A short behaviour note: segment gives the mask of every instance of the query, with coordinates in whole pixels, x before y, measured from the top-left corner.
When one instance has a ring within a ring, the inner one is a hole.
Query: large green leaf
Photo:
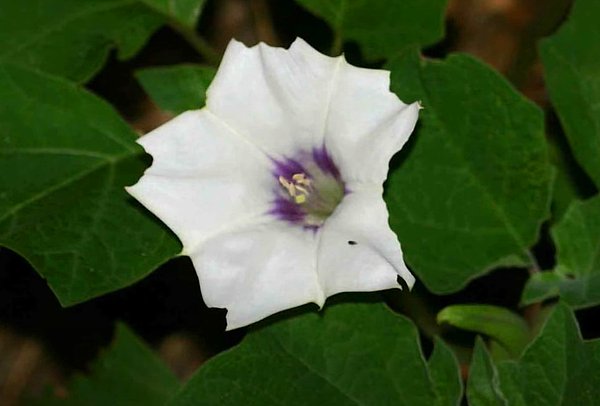
[[[577,0],[567,23],[562,26],[558,33],[543,41],[541,45],[541,53],[548,89],[576,158],[594,181],[596,186],[600,187],[600,120],[600,47],[596,44],[600,43],[600,3],[596,0]]]
[[[189,28],[194,28],[206,0],[139,0],[179,23]]]
[[[457,364],[451,351],[439,343],[428,365],[422,357],[416,329],[409,320],[393,313],[381,304],[364,304],[340,304],[326,307],[323,314],[311,312],[283,321],[278,322],[249,334],[239,346],[208,361],[185,386],[170,404],[181,405],[338,405],[458,405],[462,396]]]
[[[546,406],[551,405],[597,405],[600,394],[600,387],[597,381],[597,372],[600,367],[600,340],[585,342],[581,339],[574,316],[566,306],[560,304],[550,316],[541,333],[529,347],[518,361],[500,361],[496,366],[497,380],[494,385],[508,405]],[[470,406],[490,405],[486,398],[469,398]],[[485,361],[478,357],[473,360],[472,368],[482,368],[481,362]],[[472,390],[470,386],[478,382],[470,379],[468,392]]]
[[[409,44],[430,45],[442,39],[444,32],[444,17],[447,0],[345,0],[296,0],[303,6],[329,23],[336,34],[345,40],[357,42],[368,58],[386,58],[394,55]]]
[[[392,72],[392,89],[405,101],[421,100],[423,105],[418,127],[404,151],[404,159],[388,178],[386,200],[390,213],[390,224],[399,237],[408,263],[430,289],[439,293],[455,292],[473,278],[496,266],[529,264],[528,249],[536,242],[540,225],[548,215],[552,174],[543,128],[542,112],[519,94],[499,75],[477,60],[463,55],[454,55],[441,63],[422,59],[412,49],[388,64]]]
[[[180,385],[177,379],[149,348],[125,326],[118,324],[115,340],[113,344],[106,353],[101,354],[98,360],[93,367],[91,375],[77,375],[69,385],[68,396],[64,399],[54,399],[50,398],[37,404],[43,405],[104,406],[132,406],[136,405],[153,406],[162,406],[172,397]]]
[[[126,286],[142,278],[162,263],[179,252],[180,246],[176,239],[133,200],[124,190],[124,186],[135,183],[146,166],[141,149],[135,142],[136,134],[124,123],[110,106],[91,94],[66,81],[11,65],[0,64],[0,100],[11,101],[0,103],[0,174],[0,243],[24,256],[47,280],[63,305],[70,305]]]
[[[216,72],[214,68],[194,65],[176,65],[172,66],[147,68],[136,72],[136,76],[145,90],[157,104],[161,109],[175,113],[179,113],[189,110],[202,108],[205,102],[205,93]]]
[[[125,59],[135,54],[144,44],[148,38],[164,21],[164,17],[136,0],[32,0],[28,1],[0,0],[0,62],[13,62],[81,82],[90,78],[103,64],[112,46],[117,47],[120,58]]]
[[[528,304],[560,294],[563,300],[573,307],[586,307],[600,304],[600,195],[584,202],[578,201],[570,206],[560,223],[553,227],[552,233],[557,249],[557,265],[553,272],[536,273],[531,277],[526,286],[523,295],[523,303]]]

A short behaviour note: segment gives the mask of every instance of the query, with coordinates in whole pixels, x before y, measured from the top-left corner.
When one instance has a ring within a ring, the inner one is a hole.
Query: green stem
[[[340,30],[336,30],[334,34],[333,42],[331,47],[330,54],[332,56],[338,56],[342,53],[343,49],[343,39],[342,34]]]
[[[185,39],[188,43],[191,46],[210,64],[214,66],[218,66],[220,62],[220,56],[204,38],[197,34],[195,30],[185,26],[173,20],[169,20],[168,25]]]

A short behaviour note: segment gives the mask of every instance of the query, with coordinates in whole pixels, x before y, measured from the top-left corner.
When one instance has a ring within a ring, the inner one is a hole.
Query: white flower
[[[227,308],[228,330],[245,326],[277,312],[311,302],[321,307],[327,297],[343,291],[371,291],[399,287],[398,274],[412,287],[414,279],[404,264],[399,243],[388,225],[388,214],[382,195],[390,158],[401,148],[414,128],[418,116],[419,104],[405,105],[389,89],[389,72],[355,67],[347,63],[343,57],[333,58],[320,54],[300,38],[287,50],[262,44],[249,48],[234,40],[229,44],[216,77],[208,90],[206,107],[197,111],[188,111],[141,138],[139,142],[153,158],[153,163],[138,183],[127,190],[174,231],[183,243],[183,254],[190,256],[197,272],[204,301],[210,307]]]

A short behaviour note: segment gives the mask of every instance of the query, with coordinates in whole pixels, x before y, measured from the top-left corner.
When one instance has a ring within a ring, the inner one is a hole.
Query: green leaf
[[[552,235],[557,248],[557,265],[552,273],[544,272],[533,275],[528,282],[523,293],[523,302],[527,304],[547,298],[560,293],[562,299],[570,305],[578,308],[592,306],[600,304],[600,195],[586,201],[576,201],[569,208],[562,219],[552,230]]]
[[[66,399],[54,399],[50,398],[38,404],[49,405],[123,406],[143,405],[148,406],[162,406],[170,399],[180,386],[178,380],[160,359],[137,337],[124,325],[118,324],[115,341],[109,350],[101,355],[93,367],[90,376],[78,375],[69,384],[68,395]]]
[[[297,0],[300,4],[329,23],[336,34],[347,41],[356,41],[368,59],[392,57],[409,44],[416,44],[423,46],[431,45],[442,39],[444,34],[444,19],[447,0],[401,0]]]
[[[206,97],[205,93],[216,72],[214,68],[192,65],[177,65],[173,66],[149,68],[140,70],[136,72],[136,77],[146,91],[161,109],[177,114],[188,110],[199,109],[204,105]]]
[[[517,92],[498,74],[477,60],[463,55],[453,55],[443,62],[420,59],[413,48],[387,65],[392,70],[392,89],[406,102],[421,100],[423,105],[417,129],[402,154],[404,158],[388,177],[386,200],[390,213],[390,224],[399,237],[407,261],[429,289],[437,293],[456,292],[471,279],[501,265],[526,265],[531,263],[527,252],[537,239],[540,225],[549,216],[550,194],[553,174],[544,137],[542,112]]]
[[[543,301],[550,298],[558,296],[560,293],[560,284],[565,281],[563,277],[553,272],[539,272],[532,275],[527,282],[522,293],[521,301],[521,305],[524,306]]]
[[[519,360],[505,360],[494,365],[481,343],[476,345],[471,367],[467,389],[467,395],[470,406],[497,404],[536,406],[541,405],[595,405],[600,394],[600,388],[597,383],[597,372],[600,367],[600,340],[584,342],[580,336],[574,315],[565,305],[559,304],[551,313],[539,335],[529,346]]]
[[[597,377],[597,372],[600,367],[600,340],[585,342],[581,339],[574,316],[566,306],[560,304],[551,315],[538,338],[530,345],[519,361],[503,361],[498,364],[499,387],[510,405],[597,405],[600,394]]]
[[[9,62],[33,68],[81,82],[86,81],[102,67],[111,48],[116,46],[119,58],[126,59],[134,55],[145,43],[149,37],[163,22],[164,18],[146,6],[131,0],[36,0],[26,1],[0,0],[0,62]]]
[[[142,2],[159,11],[163,14],[173,19],[179,23],[189,28],[194,28],[199,17],[206,0],[139,0]]]
[[[556,175],[552,189],[552,221],[556,222],[563,216],[570,204],[580,196],[581,192],[577,182],[576,174],[573,168],[574,164],[571,160],[569,149],[565,142],[563,145],[550,137],[548,139],[549,150],[552,163],[555,168]]]
[[[458,328],[486,335],[493,339],[501,345],[513,356],[518,356],[529,341],[530,332],[527,324],[524,319],[515,313],[505,308],[489,305],[453,305],[445,308],[437,314],[437,319],[439,323],[447,323]]]
[[[6,176],[0,176],[0,243],[24,256],[48,282],[62,304],[69,305],[124,287],[140,279],[181,250],[174,236],[135,202],[124,190],[124,186],[134,184],[146,167],[141,148],[135,142],[136,135],[119,117],[109,105],[91,94],[66,81],[7,64],[0,64],[0,99],[11,103],[0,103],[0,172]]]
[[[435,344],[433,352],[428,362],[428,366],[434,391],[438,399],[438,405],[459,405],[463,395],[463,386],[457,361],[451,349],[439,338],[435,336]]]
[[[569,19],[556,34],[543,41],[541,45],[541,54],[545,72],[547,87],[576,158],[598,187],[600,187],[600,125],[600,49],[597,45],[600,40],[600,2],[593,0],[576,0]]]
[[[172,401],[170,405],[329,405],[428,405],[437,404],[456,405],[460,400],[460,392],[456,388],[457,372],[452,373],[452,363],[457,368],[453,354],[445,348],[439,349],[428,367],[421,353],[417,331],[411,322],[401,316],[394,314],[382,304],[353,303],[328,306],[323,313],[310,312],[273,324],[249,334],[239,346],[208,361],[199,370]],[[453,390],[439,394],[439,389],[445,386]],[[433,376],[443,382],[432,385]]]
[[[502,406],[506,404],[497,386],[497,370],[481,338],[477,338],[472,356],[467,385],[467,397],[469,406],[491,406],[493,405]]]

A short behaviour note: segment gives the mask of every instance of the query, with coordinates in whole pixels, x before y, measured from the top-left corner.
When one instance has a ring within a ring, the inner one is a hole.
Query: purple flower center
[[[332,213],[341,201],[345,193],[345,188],[338,169],[324,147],[316,148],[309,152],[303,151],[294,158],[288,158],[281,160],[274,160],[274,169],[273,173],[275,180],[273,207],[270,213],[280,219],[309,228],[315,229],[321,226]]]

